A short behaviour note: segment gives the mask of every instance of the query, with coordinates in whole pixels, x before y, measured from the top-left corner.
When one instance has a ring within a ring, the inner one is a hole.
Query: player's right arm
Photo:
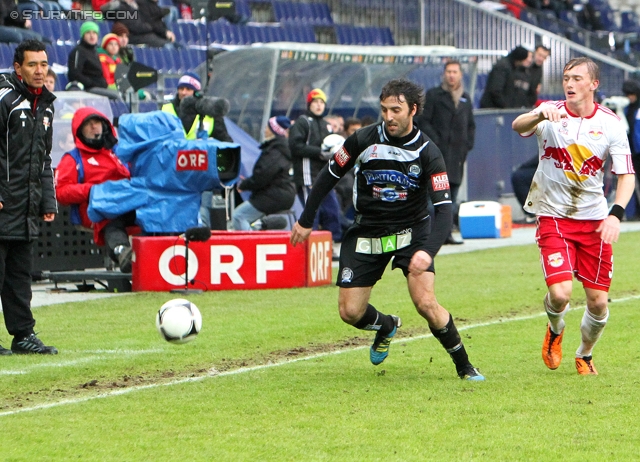
[[[547,120],[554,122],[559,122],[562,118],[566,118],[567,114],[564,109],[560,109],[554,104],[550,104],[542,104],[534,110],[528,113],[522,114],[515,119],[512,124],[512,129],[520,134],[530,133],[534,131],[540,122]]]

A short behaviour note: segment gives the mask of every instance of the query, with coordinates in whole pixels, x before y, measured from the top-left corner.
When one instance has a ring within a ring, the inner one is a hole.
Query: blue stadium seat
[[[576,27],[580,27],[580,24],[576,12],[567,10],[562,10],[559,15],[559,19],[572,25]]]
[[[75,43],[76,41],[75,36],[74,36],[70,27],[70,21],[59,19],[50,20],[52,29],[53,36],[58,42],[71,43]]]
[[[535,26],[538,26],[538,19],[536,14],[527,10],[522,9],[524,10],[521,11],[520,20],[522,21]]]
[[[198,29],[194,22],[187,21],[179,21],[174,29],[174,33],[176,33],[176,40],[183,44],[192,45],[199,45]]]
[[[57,73],[57,78],[55,87],[54,91],[64,91],[68,82],[68,78],[67,74],[62,73],[58,74]]]
[[[248,2],[244,0],[237,0],[235,6],[236,4],[236,14],[240,15],[241,17],[245,19],[250,20],[252,13]]]
[[[72,20],[68,22],[71,33],[72,40],[73,42],[77,42],[81,40],[80,33],[80,28],[83,22],[84,21],[76,20]]]
[[[180,71],[180,61],[176,58],[176,54],[182,50],[159,48],[159,58],[162,64],[162,70],[167,73],[176,73]]]
[[[238,34],[239,38],[239,44],[244,45],[249,45],[252,43],[251,38],[249,34],[248,27],[245,25],[240,24],[234,26]]]
[[[74,49],[76,45],[72,44],[60,44],[55,46],[55,54],[57,58],[55,62],[56,62],[62,65],[67,66],[70,53]]]
[[[126,114],[129,113],[129,108],[127,104],[123,101],[119,100],[111,100],[110,98],[109,102],[113,114],[114,120],[116,117],[120,117],[122,114]]]
[[[266,43],[266,36],[264,32],[264,26],[247,26],[248,33],[251,41],[251,43]]]
[[[156,65],[151,54],[151,48],[143,47],[136,47],[134,51],[137,61],[141,63],[154,68],[157,69]]]
[[[640,32],[640,21],[637,15],[632,11],[624,11],[620,13],[621,15],[621,24],[620,31],[626,33],[636,33]]]
[[[44,19],[38,18],[34,18],[36,19],[32,19],[32,30],[40,34],[45,37],[53,37],[51,29],[51,23],[52,21]]]
[[[303,43],[315,43],[317,42],[313,28],[314,27],[310,25],[300,24],[287,24],[282,26],[283,33],[287,41]]]
[[[113,25],[114,21],[108,20],[104,20],[102,21],[98,21],[97,23],[99,27],[100,31],[100,38],[105,37],[103,36],[109,33],[110,33]]]
[[[607,9],[599,11],[600,15],[600,20],[603,26],[603,30],[611,32],[616,32],[620,30],[620,29],[616,22],[615,17],[615,13],[611,10],[605,10]]]
[[[13,68],[13,59],[14,51],[12,46],[7,43],[0,43],[0,67],[5,68]]]
[[[563,31],[560,27],[558,20],[554,13],[550,11],[546,11],[538,18],[538,25],[549,32],[558,35],[563,35]]]
[[[140,113],[151,112],[158,110],[158,106],[156,102],[150,101],[143,101],[139,103],[139,111]]]
[[[309,5],[313,13],[316,25],[332,25],[333,21],[330,9],[328,4],[324,3],[311,3]]]
[[[210,43],[216,43],[220,44],[225,43],[225,38],[223,34],[222,27],[222,21],[216,21],[214,22],[209,22],[207,25],[208,39]]]

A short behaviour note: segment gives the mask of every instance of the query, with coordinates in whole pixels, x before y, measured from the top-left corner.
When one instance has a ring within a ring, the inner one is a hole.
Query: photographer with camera
[[[224,120],[224,115],[229,111],[229,104],[226,99],[203,96],[201,92],[202,86],[200,77],[192,72],[187,72],[179,79],[176,94],[171,102],[163,105],[162,111],[179,117],[182,122],[186,139],[211,138],[226,142],[234,142],[228,133]]]
[[[224,120],[224,116],[229,110],[229,103],[227,99],[203,96],[201,92],[202,88],[200,76],[192,72],[187,72],[179,79],[176,94],[171,102],[163,105],[162,111],[179,117],[182,123],[186,139],[190,140],[211,138],[225,142],[234,142],[228,132]],[[201,198],[200,218],[203,225],[211,227],[210,208],[212,201],[213,191],[204,191]]]

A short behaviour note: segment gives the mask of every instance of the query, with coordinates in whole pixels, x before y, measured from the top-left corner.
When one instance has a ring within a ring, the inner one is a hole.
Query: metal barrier
[[[34,247],[33,268],[34,272],[45,271],[60,271],[81,270],[87,268],[104,268],[106,261],[110,261],[103,249],[95,245],[93,241],[93,233],[77,229],[69,222],[69,207],[59,206],[59,212],[53,222],[45,222],[41,223],[40,235]]]
[[[557,97],[562,95],[562,71],[565,63],[574,57],[587,56],[593,59],[601,68],[600,91],[605,96],[620,95],[622,82],[632,74],[639,73],[640,69],[593,50],[596,41],[604,41],[605,48],[611,38],[606,34],[592,34],[583,30],[577,31],[585,34],[585,42],[589,46],[583,46],[564,37],[519,20],[508,14],[488,9],[470,0],[326,0],[331,8],[335,23],[389,27],[393,34],[396,45],[446,45],[469,50],[495,50],[508,51],[521,44],[532,46],[543,44],[551,49],[551,56],[544,65],[543,94]],[[479,74],[488,73],[497,59],[493,57],[479,61]]]

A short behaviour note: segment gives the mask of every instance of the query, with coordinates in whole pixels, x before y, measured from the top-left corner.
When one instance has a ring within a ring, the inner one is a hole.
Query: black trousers
[[[5,326],[10,335],[17,336],[26,336],[33,332],[35,324],[31,309],[32,292],[31,288],[32,254],[32,242],[22,241],[0,241],[0,298],[2,303]]]
[[[117,258],[113,250],[118,246],[121,245],[129,246],[129,237],[125,229],[130,226],[135,226],[136,215],[135,211],[130,211],[111,220],[109,222],[104,229],[104,238],[108,251],[109,256],[117,263]]]

